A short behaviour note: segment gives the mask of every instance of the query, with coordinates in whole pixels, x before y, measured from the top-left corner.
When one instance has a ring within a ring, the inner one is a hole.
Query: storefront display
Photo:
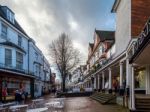
[[[145,89],[145,77],[146,69],[144,68],[137,68],[135,72],[135,88],[138,89]]]

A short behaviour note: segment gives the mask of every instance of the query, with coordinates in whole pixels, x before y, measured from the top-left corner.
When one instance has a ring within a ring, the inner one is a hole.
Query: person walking
[[[115,91],[116,94],[118,91],[118,89],[119,83],[117,79],[115,79],[113,83],[113,87]]]
[[[6,103],[7,89],[6,86],[2,91],[3,103]]]

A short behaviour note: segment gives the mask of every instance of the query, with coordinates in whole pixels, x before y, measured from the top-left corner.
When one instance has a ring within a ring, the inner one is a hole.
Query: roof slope
[[[6,21],[12,25],[25,35],[28,36],[23,29],[15,19],[14,24],[8,20],[5,13],[3,12],[2,7],[8,7],[6,6],[1,6],[0,4],[0,17],[1,17],[6,20]]]
[[[106,40],[115,40],[115,31],[107,31],[95,30],[96,33],[99,37],[101,42],[102,42]]]

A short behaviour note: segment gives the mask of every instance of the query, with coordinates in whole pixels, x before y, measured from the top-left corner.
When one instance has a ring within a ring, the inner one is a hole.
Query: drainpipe
[[[28,40],[28,75],[29,73],[29,44],[30,40]]]

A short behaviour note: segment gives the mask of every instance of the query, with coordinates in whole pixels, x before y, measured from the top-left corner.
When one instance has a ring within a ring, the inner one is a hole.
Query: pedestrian
[[[15,98],[16,104],[19,104],[21,101],[21,95],[18,89],[17,91],[16,89],[15,94]]]
[[[5,86],[2,91],[3,103],[6,103],[7,89]]]
[[[26,101],[28,97],[28,92],[27,92],[23,90],[21,97],[22,95],[22,99],[23,103],[26,102]]]
[[[21,98],[21,104],[24,104],[25,98],[25,93],[21,88],[20,92]]]
[[[117,79],[114,79],[113,86],[114,90],[115,88],[115,92],[116,94],[118,90],[118,86],[119,84]]]

